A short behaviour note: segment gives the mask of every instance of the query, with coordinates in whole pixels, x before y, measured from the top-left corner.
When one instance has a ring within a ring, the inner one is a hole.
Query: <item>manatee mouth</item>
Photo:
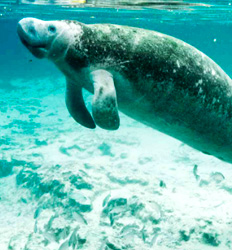
[[[23,45],[36,57],[40,59],[44,58],[46,55],[47,54],[47,50],[46,45],[42,44],[32,44],[27,41],[27,40],[22,37],[20,37],[20,39]]]
[[[26,39],[20,36],[20,39],[24,46],[28,48],[39,49],[46,49],[46,45],[44,44],[33,44],[29,43]]]
[[[17,32],[22,43],[35,57],[40,58],[44,58],[48,50],[46,44],[41,42],[40,40],[35,37],[32,36],[25,31],[23,27],[19,24],[18,23]]]

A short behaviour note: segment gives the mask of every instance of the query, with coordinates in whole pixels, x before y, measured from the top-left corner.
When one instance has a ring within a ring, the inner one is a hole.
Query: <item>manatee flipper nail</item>
[[[92,103],[92,108],[93,116],[95,121],[98,126],[104,129],[111,130],[116,130],[119,128],[120,122],[118,111],[116,92],[114,84],[113,77],[108,71],[104,70],[97,70],[92,72],[91,71],[91,75],[94,86],[94,95]]]
[[[67,78],[66,95],[66,105],[68,109],[69,112],[74,119],[75,121],[84,126],[93,130],[96,126],[90,114],[85,105],[82,94],[82,87],[79,86],[74,83],[68,79]]]

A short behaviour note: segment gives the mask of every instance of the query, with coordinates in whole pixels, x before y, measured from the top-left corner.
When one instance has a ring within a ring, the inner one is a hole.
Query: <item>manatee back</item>
[[[224,159],[228,159],[232,146],[232,85],[231,80],[221,68],[211,59],[195,48],[175,38],[152,31],[135,28],[113,25],[88,25],[83,35],[83,45],[91,67],[96,68],[103,68],[112,72],[114,76],[121,75],[121,80],[115,81],[119,103],[119,107],[128,115],[150,126],[174,137],[184,142],[201,151],[209,151],[209,153]],[[125,85],[123,89],[123,78]]]

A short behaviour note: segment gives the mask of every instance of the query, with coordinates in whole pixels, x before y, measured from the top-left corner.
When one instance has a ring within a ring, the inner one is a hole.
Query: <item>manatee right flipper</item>
[[[119,128],[120,122],[117,103],[116,92],[114,85],[113,76],[108,71],[104,70],[96,70],[92,72],[91,71],[91,75],[94,87],[94,94],[92,104],[92,108],[93,116],[95,121],[98,126],[104,129],[111,130],[115,130]]]
[[[68,109],[69,112],[76,122],[88,128],[93,129],[96,127],[96,126],[90,114],[85,105],[82,94],[82,87],[78,86],[74,83],[68,79],[67,78],[66,95],[66,105]]]

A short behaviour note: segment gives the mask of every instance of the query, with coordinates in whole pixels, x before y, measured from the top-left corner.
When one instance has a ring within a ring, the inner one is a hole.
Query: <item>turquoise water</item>
[[[231,165],[197,151],[178,141],[141,124],[120,113],[121,124],[119,130],[113,132],[100,129],[89,130],[77,124],[68,113],[64,102],[65,78],[51,62],[34,58],[21,43],[16,32],[17,22],[24,17],[33,17],[48,20],[74,19],[84,23],[110,23],[133,26],[158,31],[178,38],[194,46],[212,58],[232,78],[232,12],[230,1],[204,1],[202,6],[174,5],[161,5],[150,8],[131,9],[131,7],[101,8],[86,7],[73,8],[69,6],[33,5],[16,5],[9,1],[1,1],[0,6],[0,72],[1,116],[0,149],[0,250],[62,250],[81,249],[92,250],[145,249],[171,250],[232,249],[231,209],[232,179]],[[86,92],[84,94],[87,107],[91,108],[91,95]]]

